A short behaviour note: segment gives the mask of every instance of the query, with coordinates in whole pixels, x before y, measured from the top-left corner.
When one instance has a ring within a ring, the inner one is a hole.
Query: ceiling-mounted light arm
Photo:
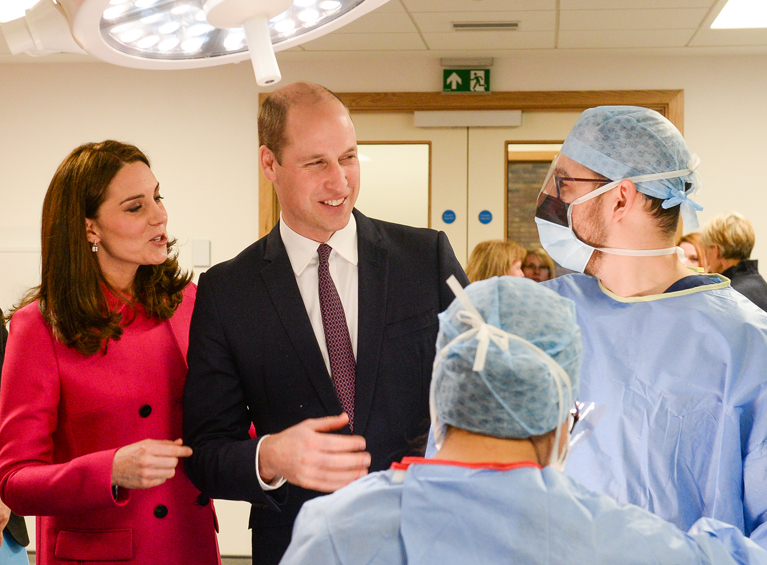
[[[273,48],[267,18],[263,16],[257,16],[246,21],[242,25],[250,53],[256,79],[259,86],[267,86],[278,82],[282,79]]]
[[[288,10],[293,5],[293,0],[207,0],[203,7],[209,24],[221,29],[242,27],[245,34],[258,86],[268,86],[274,84],[280,80],[281,76],[274,52],[271,36],[268,24],[269,20]]]
[[[13,55],[24,53],[33,56],[41,56],[56,53],[69,53],[86,54],[74,40],[67,20],[59,5],[50,0],[42,0],[27,10],[24,17],[1,24],[3,34],[10,50]]]

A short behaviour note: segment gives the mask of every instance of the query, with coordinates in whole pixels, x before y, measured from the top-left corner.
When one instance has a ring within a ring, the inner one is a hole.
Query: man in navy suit
[[[184,397],[184,438],[195,452],[185,465],[194,483],[208,496],[252,502],[253,563],[277,563],[289,544],[293,523],[303,502],[322,493],[332,492],[371,471],[381,470],[420,448],[428,428],[428,394],[438,326],[437,314],[450,304],[452,295],[445,282],[454,273],[464,285],[469,283],[444,233],[373,220],[354,210],[360,178],[355,131],[348,110],[334,94],[316,84],[294,83],[272,93],[262,105],[259,116],[260,162],[265,177],[273,183],[281,208],[280,222],[269,234],[232,259],[201,275],[190,335],[189,372]],[[343,330],[356,367],[353,398],[336,390],[335,347],[323,328],[319,244],[331,247],[327,265],[346,320]],[[251,439],[247,433],[252,421],[259,437]]]

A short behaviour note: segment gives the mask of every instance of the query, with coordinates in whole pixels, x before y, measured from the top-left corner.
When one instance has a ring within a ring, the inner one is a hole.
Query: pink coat
[[[35,302],[16,312],[12,319],[0,394],[0,497],[19,514],[37,516],[37,561],[38,565],[117,562],[141,565],[168,564],[217,565],[220,561],[215,530],[216,519],[212,503],[193,486],[180,463],[174,477],[158,487],[141,490],[121,489],[117,502],[113,498],[111,484],[112,461],[117,448],[148,438],[173,440],[182,436],[182,397],[187,368],[188,331],[197,287],[188,285],[183,302],[171,320],[159,323],[140,312],[126,328],[120,340],[108,342],[106,354],[83,355],[57,341]]]

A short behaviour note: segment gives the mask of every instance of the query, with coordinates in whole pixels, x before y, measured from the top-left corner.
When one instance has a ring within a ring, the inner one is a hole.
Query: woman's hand
[[[189,457],[192,453],[192,449],[182,445],[182,440],[178,439],[174,441],[145,439],[139,442],[122,447],[115,453],[112,472],[112,485],[130,489],[145,489],[160,485],[174,476],[179,457]]]
[[[9,520],[11,511],[0,499],[0,546],[2,546],[3,540],[3,535],[2,533],[6,526]]]

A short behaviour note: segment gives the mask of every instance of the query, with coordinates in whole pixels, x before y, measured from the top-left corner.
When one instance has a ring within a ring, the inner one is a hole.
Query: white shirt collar
[[[318,262],[317,250],[320,244],[297,233],[288,226],[280,213],[280,235],[287,251],[292,268],[296,276],[300,276],[307,266],[313,262]],[[333,234],[327,243],[343,259],[356,266],[358,262],[358,255],[356,221],[352,214],[347,226]]]

